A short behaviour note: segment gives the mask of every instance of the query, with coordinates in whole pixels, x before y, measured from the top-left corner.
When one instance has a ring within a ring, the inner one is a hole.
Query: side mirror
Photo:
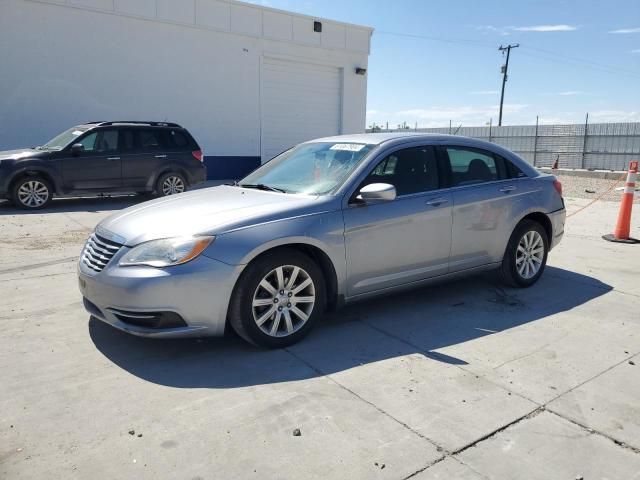
[[[84,147],[82,144],[78,143],[77,144],[73,144],[71,148],[71,154],[74,156],[78,156],[84,151]]]
[[[383,202],[395,200],[396,196],[397,196],[396,189],[393,185],[384,183],[375,183],[364,186],[359,192],[359,197],[366,203],[370,203]]]

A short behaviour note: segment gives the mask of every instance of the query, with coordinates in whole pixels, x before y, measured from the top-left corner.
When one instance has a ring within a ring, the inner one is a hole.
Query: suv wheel
[[[301,252],[287,249],[265,255],[249,265],[240,278],[232,296],[229,313],[230,324],[239,335],[252,344],[269,348],[282,348],[297,342],[308,333],[323,312],[325,303],[325,290],[322,272],[315,262]]]
[[[39,209],[43,208],[49,204],[52,198],[53,194],[52,188],[50,182],[44,178],[39,176],[30,176],[19,179],[13,186],[12,193],[12,199],[15,205],[21,208],[28,209]]]
[[[549,247],[547,233],[539,223],[529,220],[523,220],[515,229],[509,241],[502,264],[501,271],[504,281],[511,286],[518,287],[528,287],[532,285],[539,279],[543,272],[546,264]]]
[[[185,179],[180,173],[170,172],[162,175],[158,180],[156,190],[160,196],[167,196],[182,193],[187,190],[187,183]]]

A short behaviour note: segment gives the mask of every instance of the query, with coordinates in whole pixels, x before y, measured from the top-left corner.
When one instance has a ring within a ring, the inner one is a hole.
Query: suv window
[[[452,186],[469,185],[494,181],[506,178],[505,171],[504,160],[500,157],[495,157],[492,153],[478,149],[467,147],[459,147],[445,147],[448,157],[451,170],[451,180]]]
[[[130,129],[120,129],[120,144],[119,148],[122,153],[131,153],[135,148],[135,141],[134,130]]]
[[[77,143],[82,144],[85,152],[100,153],[112,153],[118,151],[118,131],[114,129],[97,130],[89,134]]]
[[[363,186],[374,183],[386,183],[394,185],[398,196],[434,190],[439,188],[439,183],[437,167],[437,162],[433,148],[428,146],[403,149],[395,152],[383,159],[374,169],[364,181]]]
[[[186,135],[182,132],[175,130],[165,130],[162,135],[164,142],[168,148],[172,149],[183,150],[188,150],[190,146],[190,142]]]
[[[142,150],[150,151],[157,150],[162,150],[161,133],[161,129],[139,129],[139,145]]]

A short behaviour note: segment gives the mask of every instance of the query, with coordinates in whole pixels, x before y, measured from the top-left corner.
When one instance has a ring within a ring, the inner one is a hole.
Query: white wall
[[[226,0],[0,0],[0,149],[40,144],[70,126],[87,121],[102,120],[162,120],[178,122],[190,130],[209,156],[260,156],[260,57],[274,56],[335,66],[343,69],[342,133],[363,132],[365,127],[366,76],[354,75],[355,67],[367,67],[371,29],[323,20],[323,33],[313,33],[313,18]]]

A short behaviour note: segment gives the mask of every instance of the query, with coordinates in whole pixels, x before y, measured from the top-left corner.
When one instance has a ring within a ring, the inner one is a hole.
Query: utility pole
[[[510,44],[505,47],[501,46],[499,47],[499,51],[506,52],[506,61],[502,68],[503,79],[502,84],[500,104],[499,115],[499,121],[498,126],[502,126],[502,122],[503,106],[505,86],[508,76],[508,71],[510,52],[512,48],[518,48],[520,44],[516,44],[512,45]]]

